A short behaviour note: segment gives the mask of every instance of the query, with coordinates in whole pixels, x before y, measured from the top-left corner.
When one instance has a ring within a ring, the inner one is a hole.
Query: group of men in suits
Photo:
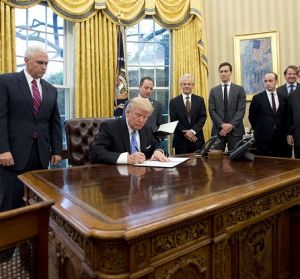
[[[246,95],[243,87],[231,82],[232,68],[231,63],[225,62],[218,67],[221,84],[211,89],[209,96],[208,109],[213,124],[211,134],[219,136],[219,144],[218,149],[232,151],[240,140],[241,141],[245,132],[243,122],[246,106]],[[170,121],[178,121],[173,138],[173,145],[176,155],[181,154],[191,153],[201,149],[204,144],[203,127],[207,118],[206,109],[204,99],[193,92],[194,82],[194,77],[190,74],[185,74],[180,78],[181,94],[171,99],[169,104],[170,112]],[[271,110],[270,104],[259,106],[256,100],[265,99],[263,94],[257,94],[250,107],[250,112],[249,119],[255,131],[255,135],[257,142],[257,154],[275,156],[284,156],[288,146],[286,139],[283,141],[281,135],[281,131],[287,127],[285,119],[278,117],[282,111],[287,112],[287,98],[282,98],[286,101],[281,103],[281,97],[279,97],[280,103],[276,101],[277,107],[276,113],[269,119],[265,111]],[[102,125],[99,135],[92,150],[94,155],[93,162],[101,162],[118,163],[123,162],[130,163],[131,160],[126,161],[122,160],[120,154],[126,152],[130,155],[129,141],[131,129],[128,120],[130,113],[126,108],[131,101],[126,103],[125,116],[123,120],[114,120]],[[149,76],[141,79],[138,99],[148,99],[152,104],[153,108],[161,115],[161,105],[156,100],[155,106],[150,97],[153,89],[153,81]],[[162,117],[155,113],[152,118],[148,116],[146,122],[153,132],[160,126]],[[123,121],[123,127],[126,120],[128,129],[124,129],[125,133],[121,138],[106,131],[122,131],[121,127],[117,126]],[[274,74],[269,73],[265,82],[266,90],[273,90],[276,86],[276,81],[267,79]],[[122,150],[117,148],[118,144],[114,141],[118,139],[120,143],[123,139]],[[274,132],[279,133],[279,141],[273,137]],[[103,158],[104,150],[109,151],[110,155]],[[116,127],[111,129],[105,125],[116,125]],[[139,159],[144,160],[150,156],[150,154]],[[275,119],[276,124],[269,124]],[[275,144],[270,144],[270,137]],[[113,156],[112,152],[119,152]],[[258,102],[259,105],[265,102]],[[140,147],[137,151],[141,151]]]
[[[37,47],[29,47],[25,54],[25,61],[26,67],[22,72],[0,75],[0,211],[23,206],[23,184],[16,178],[19,174],[32,170],[47,168],[50,160],[51,164],[58,164],[61,159],[62,145],[62,138],[60,120],[57,101],[57,89],[42,79],[46,71],[48,63],[48,56],[44,49]],[[126,103],[124,117],[107,121],[102,124],[98,135],[91,149],[91,158],[94,163],[99,162],[129,164],[142,163],[148,158],[165,162],[169,161],[153,133],[162,123],[162,111],[161,104],[151,98],[154,83],[151,77],[143,77],[140,82],[139,96]],[[249,109],[249,119],[255,134],[257,149],[257,154],[264,155],[291,157],[291,145],[295,145],[295,157],[300,159],[300,117],[298,112],[300,108],[300,87],[297,81],[297,66],[289,66],[284,73],[287,83],[276,90],[277,78],[276,73],[269,73],[265,76],[264,81],[266,90],[254,96]],[[244,88],[231,82],[232,67],[230,63],[224,62],[218,67],[221,84],[211,89],[209,96],[208,109],[213,125],[211,134],[219,136],[220,140],[219,149],[225,150],[226,146],[230,152],[244,135],[243,119],[245,114],[246,102],[246,96]],[[180,78],[181,94],[170,100],[170,121],[179,121],[173,136],[173,145],[176,154],[190,153],[200,149],[204,144],[203,127],[207,117],[204,99],[193,92],[194,78],[191,74],[185,74]]]
[[[300,158],[300,117],[299,113],[300,103],[300,86],[297,82],[298,74],[298,66],[290,65],[284,70],[284,76],[286,80],[285,84],[277,88],[278,78],[277,74],[272,72],[265,75],[264,78],[265,91],[262,92],[254,96],[250,105],[249,112],[249,120],[254,131],[254,135],[256,140],[256,153],[260,155],[291,158],[292,154],[292,146],[294,146],[294,152],[295,158]]]

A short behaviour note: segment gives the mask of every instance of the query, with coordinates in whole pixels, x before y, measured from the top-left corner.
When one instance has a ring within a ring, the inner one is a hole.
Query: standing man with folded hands
[[[209,113],[213,123],[211,134],[213,136],[218,135],[220,139],[219,149],[224,151],[227,144],[228,151],[233,150],[237,142],[243,139],[244,131],[243,119],[245,114],[246,102],[246,96],[244,88],[241,86],[231,82],[232,66],[229,62],[223,62],[218,68],[221,84],[211,89],[209,96]]]
[[[180,84],[182,91],[180,95],[172,99],[169,106],[170,110],[170,121],[174,121],[178,120],[178,123],[174,133],[173,144],[175,151],[176,155],[180,154],[191,153],[201,149],[204,143],[203,127],[205,123],[207,115],[206,113],[206,109],[203,97],[193,94],[194,83],[195,84],[193,75],[189,74],[184,74],[180,79]]]

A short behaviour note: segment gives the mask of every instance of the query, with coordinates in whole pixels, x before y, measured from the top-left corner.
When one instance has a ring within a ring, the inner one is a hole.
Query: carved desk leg
[[[300,267],[299,263],[300,257],[300,206],[296,206],[290,209],[290,211],[291,217],[290,222],[290,255],[291,263],[290,270],[292,278],[300,278]]]

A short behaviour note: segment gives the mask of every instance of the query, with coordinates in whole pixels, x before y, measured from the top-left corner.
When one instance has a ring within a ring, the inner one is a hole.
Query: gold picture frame
[[[239,35],[235,35],[234,40],[235,77],[235,82],[242,85],[244,87],[248,102],[252,99],[253,95],[264,90],[263,78],[265,74],[272,71],[273,72],[278,73],[279,68],[278,31],[273,31],[271,32],[267,32]]]

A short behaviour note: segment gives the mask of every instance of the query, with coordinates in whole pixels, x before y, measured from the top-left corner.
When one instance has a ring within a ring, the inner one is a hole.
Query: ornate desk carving
[[[297,237],[300,233],[300,217],[299,213],[300,193],[300,161],[283,159],[257,157],[254,162],[232,162],[227,159],[206,161],[201,158],[195,158],[191,156],[190,160],[172,169],[156,169],[130,166],[96,165],[63,169],[37,171],[24,174],[20,177],[26,186],[26,199],[32,203],[37,201],[50,199],[56,201],[50,216],[50,278],[141,278],[177,279],[221,278],[300,278],[300,272],[298,267],[300,245]]]

